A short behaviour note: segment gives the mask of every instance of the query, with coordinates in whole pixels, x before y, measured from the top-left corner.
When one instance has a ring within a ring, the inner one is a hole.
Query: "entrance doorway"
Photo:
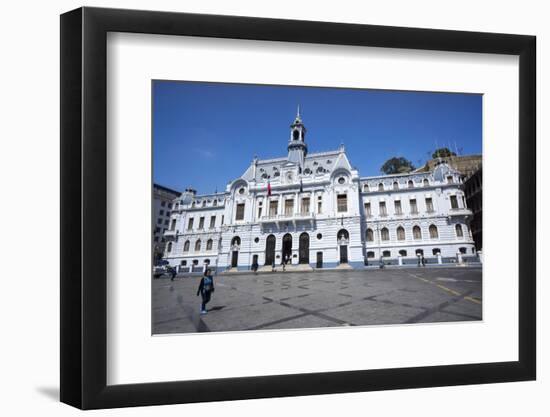
[[[317,252],[316,257],[316,268],[323,268],[323,252]]]
[[[235,250],[235,251],[232,252],[231,268],[232,267],[237,267],[238,263],[238,254],[239,252]]]
[[[302,264],[309,264],[309,237],[308,233],[305,232],[300,235],[299,240],[299,263]]]
[[[275,236],[271,234],[267,237],[266,241],[265,258],[265,265],[272,265],[274,261],[275,257],[275,250],[276,240]]]
[[[340,263],[348,263],[348,253],[349,235],[348,231],[344,229],[342,229],[338,232],[337,237],[337,245],[339,246],[340,250]]]
[[[282,256],[281,263],[285,262],[286,259],[288,263],[290,263],[292,254],[292,236],[288,233],[283,236],[282,245]]]
[[[347,245],[341,245],[340,248],[340,263],[348,263],[348,253],[347,249],[348,249]]]

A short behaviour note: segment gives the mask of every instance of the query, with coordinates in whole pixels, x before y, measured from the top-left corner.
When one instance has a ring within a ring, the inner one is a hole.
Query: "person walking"
[[[212,276],[211,269],[207,268],[204,273],[199,285],[197,292],[197,296],[200,294],[202,298],[201,309],[200,314],[202,315],[207,314],[206,304],[211,300],[211,294],[215,291],[213,278]]]
[[[421,262],[423,267],[427,266],[426,265],[426,260],[423,254],[421,256]]]
[[[169,267],[169,272],[171,276],[171,281],[174,281],[175,277],[176,277],[177,273],[176,267]]]

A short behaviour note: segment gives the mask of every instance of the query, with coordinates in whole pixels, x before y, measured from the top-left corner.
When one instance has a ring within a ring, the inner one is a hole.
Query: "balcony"
[[[466,208],[451,208],[448,213],[449,217],[460,216],[465,216],[467,217],[472,215],[472,211],[470,209]]]
[[[164,232],[164,236],[166,240],[172,240],[176,238],[177,234],[177,230],[167,230]]]
[[[313,221],[315,218],[315,213],[308,212],[306,213],[292,213],[288,214],[268,215],[260,217],[258,221],[261,224],[275,223],[278,224],[282,223],[291,222],[294,224],[301,221]]]

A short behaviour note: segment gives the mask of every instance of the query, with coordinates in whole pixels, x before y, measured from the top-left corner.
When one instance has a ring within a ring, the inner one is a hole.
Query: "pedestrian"
[[[167,267],[169,268],[169,272],[171,276],[171,281],[174,281],[175,276],[176,278],[177,272],[175,267]]]
[[[211,300],[211,294],[215,291],[214,284],[211,269],[207,268],[204,273],[199,285],[197,293],[197,297],[200,294],[202,298],[201,309],[200,314],[207,314],[206,304]]]
[[[382,269],[385,267],[385,264],[382,256],[380,256],[379,263],[379,268]]]
[[[252,269],[255,275],[256,273],[257,275],[258,265],[257,260],[254,260],[252,265]]]
[[[275,272],[275,264],[276,266],[275,262],[275,259],[273,259],[272,264],[272,272]]]
[[[286,269],[287,257],[287,255],[284,255],[283,258],[283,273]]]
[[[422,266],[425,267],[426,265],[426,260],[423,254],[422,253],[421,258]]]

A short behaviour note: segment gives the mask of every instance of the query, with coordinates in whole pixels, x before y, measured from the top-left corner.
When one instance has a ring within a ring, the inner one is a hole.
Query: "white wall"
[[[59,174],[59,109],[59,14],[82,5],[81,1],[64,0],[43,2],[29,0],[24,2],[4,2],[2,10],[2,65],[0,69],[2,76],[2,143],[0,175],[4,197],[9,197],[10,204],[0,205],[2,228],[2,279],[0,313],[2,319],[1,380],[2,403],[0,407],[5,415],[77,415],[77,411],[57,402],[58,382],[59,294],[59,254],[58,250]],[[550,94],[549,80],[540,75],[549,74],[550,34],[544,2],[532,0],[518,1],[492,1],[464,0],[460,2],[423,1],[363,2],[342,1],[325,3],[290,0],[263,2],[251,0],[189,0],[185,2],[174,0],[138,0],[106,1],[87,0],[85,5],[244,15],[482,31],[534,34],[538,35],[538,104],[539,138],[548,136],[548,122],[540,116]],[[429,416],[500,415],[547,415],[550,369],[548,358],[550,331],[546,322],[550,317],[550,303],[539,303],[539,380],[535,382],[310,397],[103,411],[93,415],[161,416],[165,415],[238,416],[264,416],[308,414],[319,415],[351,414]],[[539,301],[545,299],[550,289],[547,264],[539,268]],[[539,194],[550,180],[549,169],[541,170],[539,157]],[[540,218],[538,236],[548,235],[548,220]],[[34,242],[32,254],[23,250],[37,231],[39,242]],[[544,204],[549,202],[547,194],[539,197],[539,219]],[[550,153],[548,141],[543,144],[538,155]],[[544,253],[548,243],[540,241],[539,254]]]

